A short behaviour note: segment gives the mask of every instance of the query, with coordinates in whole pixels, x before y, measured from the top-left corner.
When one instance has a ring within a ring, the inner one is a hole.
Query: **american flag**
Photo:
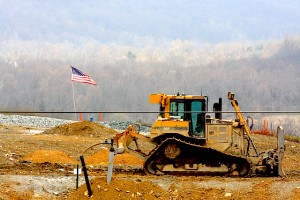
[[[95,81],[86,74],[79,70],[74,67],[71,66],[72,72],[72,76],[71,81],[80,82],[84,83],[89,84],[97,85]]]

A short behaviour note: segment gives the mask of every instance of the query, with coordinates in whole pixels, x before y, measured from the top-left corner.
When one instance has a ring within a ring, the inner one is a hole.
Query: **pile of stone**
[[[72,123],[75,121],[63,119],[59,119],[46,117],[33,116],[13,115],[6,115],[0,114],[0,124],[13,125],[25,126],[40,127],[54,127],[63,124],[67,124]]]
[[[49,127],[49,128],[57,126],[64,124],[68,124],[76,122],[77,121],[70,120],[53,118],[45,117],[33,116],[13,115],[6,115],[0,114],[0,124],[13,125],[25,126],[38,127]],[[146,125],[142,125],[141,123],[134,121],[106,121],[102,122],[95,122],[101,124],[109,128],[112,128],[116,130],[120,130],[120,131],[124,130],[131,124],[140,124],[140,132],[143,133],[149,133],[150,127]]]

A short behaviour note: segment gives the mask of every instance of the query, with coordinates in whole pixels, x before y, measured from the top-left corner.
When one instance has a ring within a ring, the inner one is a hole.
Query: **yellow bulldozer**
[[[236,99],[234,93],[228,91],[228,98],[234,108],[236,116],[235,119],[227,120],[223,119],[222,114],[222,99],[219,97],[219,102],[213,104],[213,112],[208,112],[207,105],[208,100],[207,96],[178,94],[174,95],[158,94],[150,94],[149,99],[150,103],[160,105],[159,115],[150,130],[150,136],[146,136],[139,133],[137,126],[131,125],[124,132],[117,135],[114,140],[117,146],[117,152],[120,153],[126,152],[138,154],[145,159],[144,165],[144,169],[147,174],[159,175],[164,174],[203,175],[248,176],[254,174],[270,176],[283,176],[284,172],[282,171],[281,162],[284,151],[283,133],[279,138],[277,148],[266,151],[260,153],[256,147],[252,139],[250,126],[240,110]],[[143,152],[139,146],[139,139],[154,144],[154,148],[148,153]],[[216,115],[211,118],[210,113]],[[134,148],[128,146],[134,144]]]

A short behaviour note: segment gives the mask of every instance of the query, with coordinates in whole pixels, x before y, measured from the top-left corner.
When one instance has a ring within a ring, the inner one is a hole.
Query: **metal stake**
[[[112,178],[113,165],[114,157],[114,150],[113,143],[113,139],[111,139],[111,145],[109,155],[108,171],[107,176],[107,183],[110,183]]]
[[[76,175],[76,191],[78,188],[79,174],[79,165],[77,164],[76,170],[77,168]]]
[[[285,177],[286,176],[282,168],[282,161],[285,148],[284,143],[284,131],[281,126],[278,126],[277,129],[277,136],[278,142],[277,140],[278,148],[277,146],[278,156],[278,175],[282,177]]]
[[[80,156],[80,158],[82,165],[82,171],[83,169],[85,179],[88,192],[88,196],[91,197],[93,193],[91,189],[91,187],[89,181],[86,167],[85,163],[84,158],[83,156]]]

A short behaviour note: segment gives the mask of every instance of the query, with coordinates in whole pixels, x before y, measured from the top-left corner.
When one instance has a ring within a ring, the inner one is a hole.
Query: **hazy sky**
[[[0,0],[0,14],[1,40],[16,38],[24,40],[38,40],[54,42],[68,41],[73,42],[91,40],[101,43],[113,43],[134,45],[143,44],[158,44],[162,42],[179,39],[197,42],[215,43],[232,41],[263,40],[279,38],[300,33],[300,1],[296,0],[228,0],[224,1],[216,0],[164,0],[160,1],[132,0],[21,0]]]

